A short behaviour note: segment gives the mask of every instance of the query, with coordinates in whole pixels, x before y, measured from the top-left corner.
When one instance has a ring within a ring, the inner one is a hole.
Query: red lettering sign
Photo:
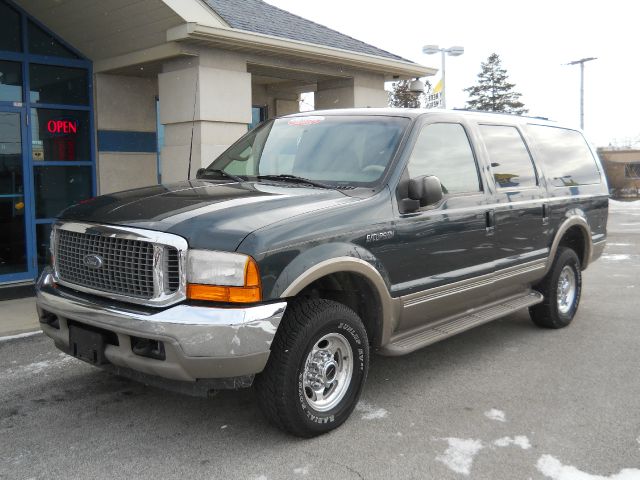
[[[78,127],[78,122],[74,120],[49,120],[47,123],[47,129],[49,133],[54,134],[76,134]]]

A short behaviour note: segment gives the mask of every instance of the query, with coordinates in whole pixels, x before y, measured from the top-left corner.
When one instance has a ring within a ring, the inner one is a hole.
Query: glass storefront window
[[[39,166],[34,168],[34,175],[36,218],[54,218],[67,207],[82,200],[92,197],[91,166]]]
[[[0,275],[22,272],[27,270],[26,232],[25,222],[26,203],[24,195],[20,114],[13,112],[0,112]]]
[[[22,50],[21,33],[21,23],[19,13],[5,3],[0,1],[0,51],[20,52]]]
[[[32,108],[31,113],[32,143],[32,157],[34,162],[43,161],[91,161],[90,150],[89,112],[84,111]]]
[[[252,106],[252,121],[249,125],[248,129],[253,130],[259,124],[267,119],[267,106]]]
[[[20,62],[0,61],[0,101],[13,102],[22,102],[22,66]]]
[[[40,224],[36,225],[36,240],[37,242],[36,246],[38,263],[39,271],[41,271],[46,265],[50,263],[50,253],[49,249],[50,241],[50,236],[52,228],[52,224],[48,223],[46,224]]]
[[[77,59],[79,57],[58,41],[51,35],[30,21],[28,23],[28,38],[29,52],[33,54]]]
[[[89,101],[88,94],[88,78],[86,69],[71,68],[58,66],[34,64],[29,64],[30,78],[30,101],[33,103],[41,103],[75,105],[88,105]]]
[[[94,195],[93,136],[91,129],[92,111],[90,61],[84,58],[18,6],[7,0],[0,0],[0,283],[33,279],[38,270],[49,262],[49,240],[53,218],[69,206]],[[31,142],[30,148],[24,148],[26,142]]]
[[[25,225],[25,201],[24,197],[6,197],[0,196],[0,275],[22,272],[27,270],[26,238]]]
[[[0,197],[8,198],[9,196],[18,195],[22,196],[23,192],[23,175],[20,115],[12,112],[0,112]]]

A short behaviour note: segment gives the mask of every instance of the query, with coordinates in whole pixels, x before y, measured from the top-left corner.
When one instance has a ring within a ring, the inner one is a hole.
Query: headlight
[[[201,250],[189,250],[187,257],[187,295],[189,299],[236,303],[251,303],[260,301],[262,297],[259,271],[255,260],[249,256],[237,253]]]

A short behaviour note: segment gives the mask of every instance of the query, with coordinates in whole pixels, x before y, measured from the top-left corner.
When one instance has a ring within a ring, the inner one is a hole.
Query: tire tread
[[[538,291],[543,294],[544,298],[543,302],[537,305],[530,307],[530,316],[533,323],[542,328],[558,329],[568,326],[571,322],[577,310],[577,306],[571,318],[567,319],[560,316],[557,310],[555,295],[556,281],[555,277],[559,274],[559,270],[571,261],[575,263],[577,267],[577,276],[576,280],[577,284],[576,303],[579,303],[581,292],[581,277],[580,262],[579,258],[574,250],[568,247],[559,247],[553,264],[550,270],[544,278],[535,288]]]
[[[291,355],[292,350],[301,341],[310,337],[316,326],[315,322],[320,314],[327,309],[339,309],[346,317],[357,316],[351,309],[341,303],[322,299],[296,299],[290,303],[278,329],[272,344],[270,358],[263,372],[256,377],[255,385],[260,407],[267,418],[273,425],[280,429],[301,437],[310,437],[318,434],[302,427],[293,420],[292,415],[286,414],[295,407],[285,393],[285,386],[291,369],[296,367],[290,363],[296,363],[297,359]],[[367,344],[366,331],[363,343]]]

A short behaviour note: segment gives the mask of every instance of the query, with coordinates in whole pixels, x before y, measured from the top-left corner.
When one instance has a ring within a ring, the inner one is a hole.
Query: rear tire
[[[581,295],[582,281],[580,260],[573,248],[559,247],[552,267],[545,277],[535,288],[544,295],[544,302],[529,308],[532,321],[540,327],[557,329],[569,326],[577,311]]]
[[[280,429],[301,437],[311,437],[325,433],[338,427],[350,416],[359,398],[368,373],[369,353],[367,334],[361,321],[355,312],[342,304],[326,300],[300,299],[290,303],[272,344],[270,358],[263,372],[255,378],[255,386],[260,407],[269,421]]]

